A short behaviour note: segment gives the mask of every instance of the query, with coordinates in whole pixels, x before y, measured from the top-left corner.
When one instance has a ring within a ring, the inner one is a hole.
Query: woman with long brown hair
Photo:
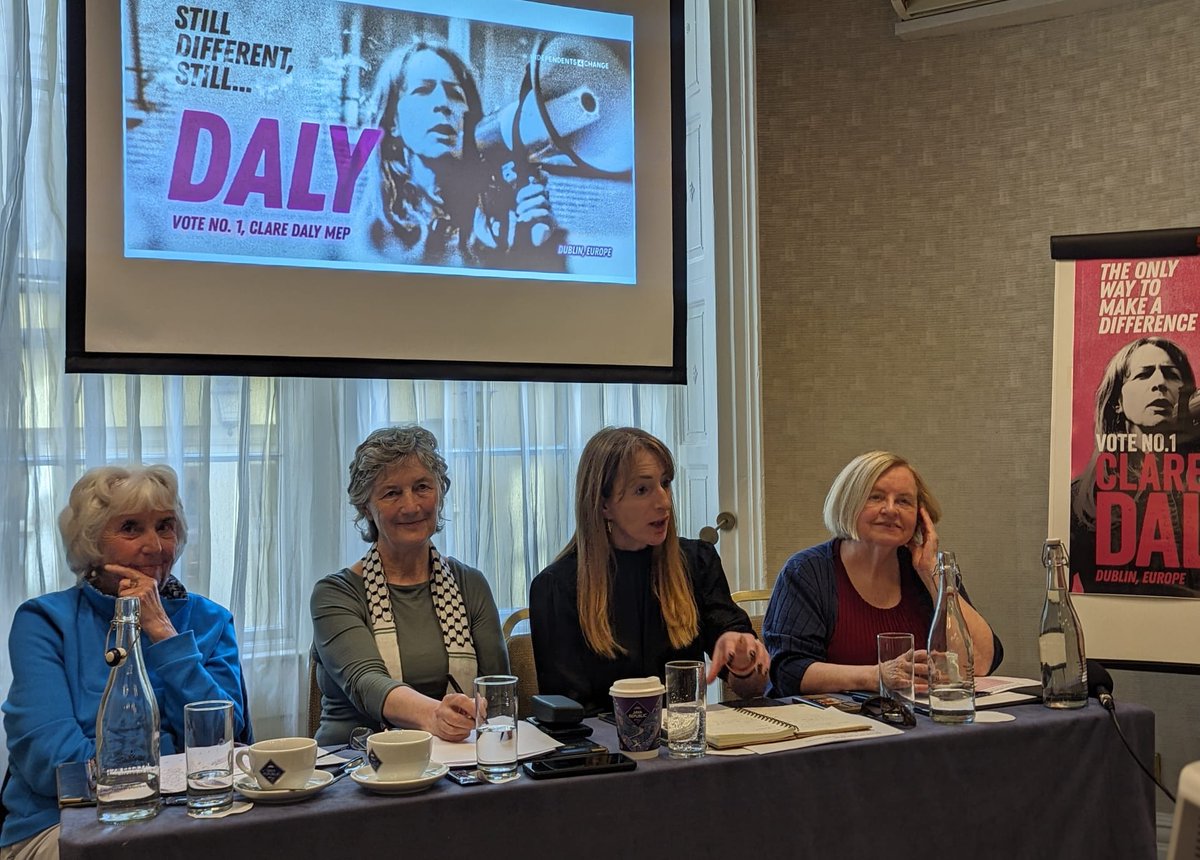
[[[476,147],[475,134],[484,112],[476,77],[466,60],[448,46],[434,41],[420,40],[393,50],[379,66],[372,97],[372,120],[383,132],[381,143],[368,166],[367,222],[363,235],[369,247],[387,259],[420,265],[500,267],[560,271],[564,264],[555,251],[561,234],[556,226],[543,177],[535,173],[517,187],[497,181]]]
[[[607,689],[620,678],[661,676],[668,660],[711,658],[708,682],[724,674],[739,697],[759,696],[765,686],[769,659],[745,612],[733,602],[718,554],[710,544],[677,537],[671,489],[675,469],[672,454],[660,440],[637,428],[605,428],[589,440],[579,462],[576,490],[576,533],[556,560],[536,577],[531,586],[530,619],[540,692],[573,697],[591,713],[612,708]]]
[[[1126,568],[1126,562],[1115,563],[1111,558],[1134,543],[1149,522],[1157,524],[1154,532],[1162,539],[1146,542],[1146,556],[1128,568],[1176,572],[1182,567],[1188,530],[1184,493],[1142,481],[1142,475],[1169,475],[1168,458],[1182,462],[1200,447],[1200,399],[1195,372],[1185,350],[1171,339],[1148,335],[1129,342],[1110,358],[1095,393],[1094,432],[1096,440],[1114,435],[1133,439],[1132,449],[1118,454],[1095,448],[1085,468],[1073,480],[1071,490],[1071,552],[1072,590],[1082,592],[1146,594],[1145,586],[1140,581],[1097,581],[1097,568]],[[1158,586],[1155,595],[1194,597],[1200,589],[1200,574],[1192,572],[1183,586]],[[1135,489],[1103,493],[1104,485],[1126,485]],[[1097,491],[1110,500],[1098,513]]]

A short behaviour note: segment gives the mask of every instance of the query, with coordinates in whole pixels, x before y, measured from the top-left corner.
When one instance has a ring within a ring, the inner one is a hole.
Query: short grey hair
[[[417,424],[376,429],[357,447],[349,468],[350,478],[347,490],[350,503],[356,510],[355,521],[363,540],[373,544],[379,537],[378,528],[372,520],[367,506],[379,475],[389,467],[409,457],[413,457],[434,476],[439,486],[437,532],[441,531],[444,525],[444,500],[451,483],[446,462],[438,451],[438,442],[433,433]]]
[[[917,489],[919,507],[927,512],[932,522],[936,524],[940,520],[942,512],[940,505],[916,469],[904,458],[894,453],[885,451],[872,451],[857,456],[845,466],[834,481],[825,500],[823,514],[825,526],[834,536],[846,540],[858,540],[857,521],[875,484],[884,473],[897,466],[903,466],[912,473]]]
[[[104,559],[98,544],[106,523],[114,517],[157,510],[170,510],[176,519],[176,558],[182,550],[187,541],[187,526],[175,471],[167,465],[140,465],[120,466],[110,465],[91,469],[81,476],[72,488],[67,505],[60,514],[58,523],[69,567],[80,578],[100,566]]]

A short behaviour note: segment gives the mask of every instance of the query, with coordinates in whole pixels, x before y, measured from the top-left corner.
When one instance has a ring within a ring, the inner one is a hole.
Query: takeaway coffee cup
[[[662,697],[665,689],[661,681],[655,677],[617,680],[610,688],[616,722],[620,750],[632,758],[647,759],[657,757],[659,748],[662,714]]]
[[[427,731],[406,729],[377,732],[367,739],[367,758],[380,782],[394,782],[414,779],[422,775],[429,765],[432,747],[432,735]]]
[[[234,760],[239,769],[256,780],[261,790],[292,790],[304,788],[313,774],[317,755],[317,742],[310,738],[292,737],[261,741],[235,751]]]

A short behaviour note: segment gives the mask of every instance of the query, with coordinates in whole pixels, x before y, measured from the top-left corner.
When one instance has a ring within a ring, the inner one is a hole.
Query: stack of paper
[[[975,679],[976,692],[975,709],[979,710],[1004,707],[1008,705],[1036,702],[1041,698],[1037,695],[1016,691],[1027,688],[1041,688],[1041,682],[1035,679],[1003,676],[982,676]],[[927,692],[917,696],[916,703],[917,710],[922,713],[929,713],[929,701]]]
[[[476,765],[475,742],[475,731],[463,742],[450,742],[434,737],[431,760],[445,764],[451,767],[460,767]],[[561,742],[555,740],[535,726],[520,720],[517,732],[518,759],[522,760],[544,754],[562,746]]]

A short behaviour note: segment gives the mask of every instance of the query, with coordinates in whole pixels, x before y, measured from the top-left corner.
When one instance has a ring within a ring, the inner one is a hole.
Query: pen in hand
[[[451,689],[458,694],[466,696],[467,695],[460,685],[456,680],[453,675],[448,673],[447,676],[447,681]],[[459,712],[468,717],[473,719],[477,718],[477,714],[473,711],[469,711],[457,706],[452,706]],[[480,703],[476,700],[475,708],[479,707]]]

